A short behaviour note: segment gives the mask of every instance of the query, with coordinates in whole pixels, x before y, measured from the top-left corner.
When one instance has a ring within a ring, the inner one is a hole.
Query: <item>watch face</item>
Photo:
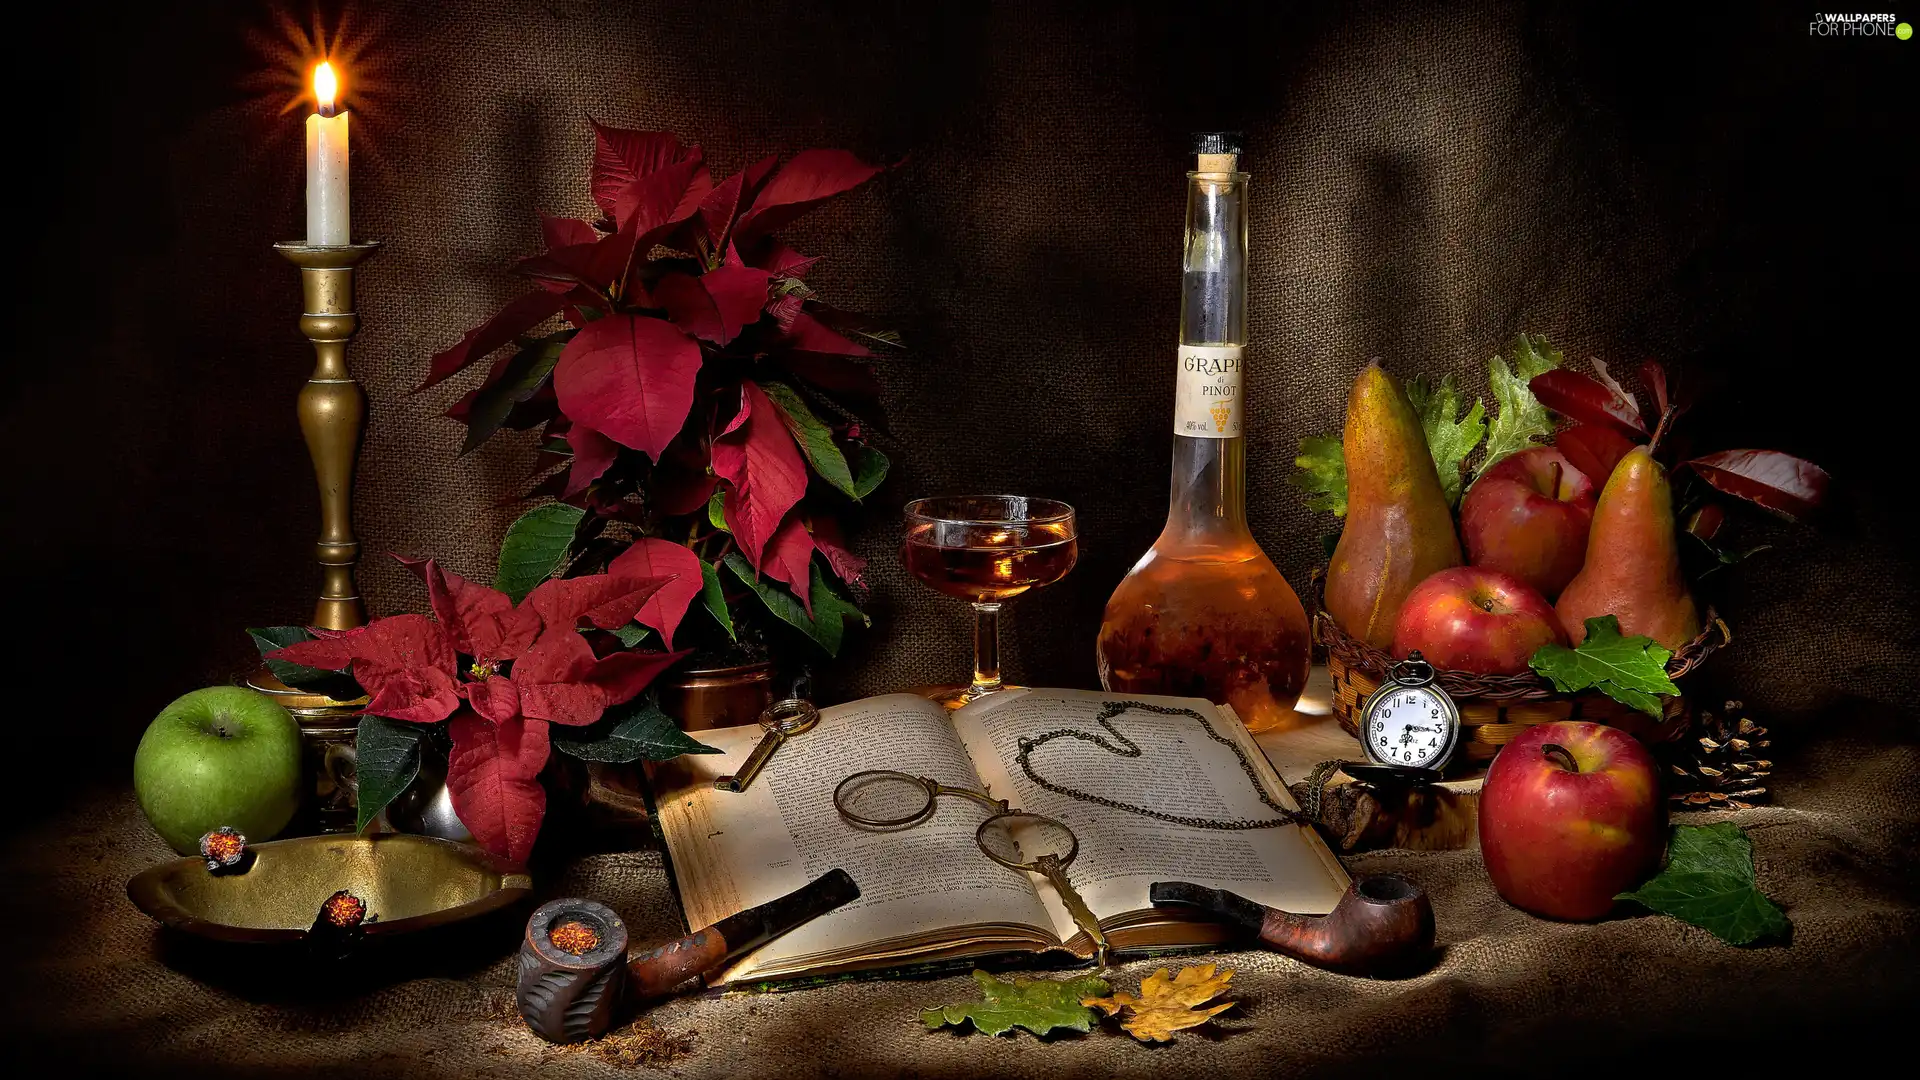
[[[1431,768],[1439,768],[1453,740],[1453,713],[1438,692],[1429,687],[1402,687],[1389,685],[1381,689],[1367,707],[1364,737],[1368,754],[1375,760],[1391,764]]]

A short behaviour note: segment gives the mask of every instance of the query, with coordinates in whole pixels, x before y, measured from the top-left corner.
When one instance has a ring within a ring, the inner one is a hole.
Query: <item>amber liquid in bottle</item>
[[[1247,334],[1246,174],[1236,171],[1238,146],[1225,136],[1209,135],[1200,138],[1198,168],[1189,175],[1188,203],[1170,506],[1164,530],[1111,595],[1096,643],[1101,684],[1110,692],[1197,696],[1231,706],[1251,732],[1289,724],[1311,662],[1308,618],[1296,593],[1253,539],[1245,518],[1242,363]]]

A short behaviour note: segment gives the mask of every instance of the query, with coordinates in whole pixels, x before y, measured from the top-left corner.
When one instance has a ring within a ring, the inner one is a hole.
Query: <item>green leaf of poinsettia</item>
[[[851,493],[856,500],[863,499],[884,482],[890,467],[890,462],[886,455],[870,446],[863,444],[856,444],[850,448],[853,485]]]
[[[357,831],[364,832],[370,823],[413,782],[419,772],[421,747],[428,730],[422,725],[367,714],[360,717],[355,742],[355,770],[358,808]]]
[[[792,388],[777,382],[758,383],[763,392],[772,400],[814,471],[834,487],[851,497],[855,497],[854,479],[845,456],[833,440],[831,429],[817,418],[801,397]]]
[[[723,563],[738,579],[753,591],[770,613],[800,630],[822,647],[831,656],[837,656],[844,636],[844,619],[854,618],[869,626],[872,621],[825,578],[816,562],[810,563],[810,582],[811,618],[801,602],[788,591],[758,575],[738,552],[725,555]]]
[[[616,639],[620,641],[623,647],[631,649],[644,640],[650,631],[647,627],[637,622],[630,622],[612,631]]]
[[[265,658],[266,654],[297,643],[311,640],[312,636],[304,627],[294,626],[249,628],[247,632],[263,655],[263,662],[276,678],[289,687],[313,693],[324,694],[336,701],[353,701],[365,696],[365,692],[349,672],[320,669],[285,661]]]
[[[605,731],[601,736],[589,740],[553,739],[554,748],[578,759],[606,763],[628,763],[641,760],[664,761],[689,753],[721,753],[719,749],[702,744],[686,734],[673,719],[663,712],[652,698],[643,698],[607,709],[604,719],[594,725],[589,731]]]
[[[1488,361],[1490,383],[1496,409],[1488,429],[1485,457],[1476,470],[1476,477],[1502,458],[1534,444],[1535,440],[1553,434],[1553,423],[1545,408],[1534,395],[1528,383],[1535,377],[1562,365],[1562,353],[1551,348],[1544,336],[1523,334],[1519,334],[1510,350],[1514,356],[1512,369],[1499,354]]]
[[[1307,436],[1300,440],[1300,452],[1294,461],[1298,471],[1291,477],[1293,484],[1309,493],[1306,503],[1309,510],[1329,511],[1343,517],[1347,510],[1347,480],[1341,439],[1324,436]]]
[[[508,360],[500,378],[477,391],[465,418],[469,429],[460,454],[469,453],[483,443],[504,424],[515,407],[532,398],[553,371],[562,352],[575,331],[570,329],[529,340]]]
[[[1744,945],[1785,934],[1791,925],[1779,907],[1757,889],[1750,839],[1731,821],[1707,826],[1679,826],[1674,829],[1665,869],[1636,890],[1616,896],[1707,930],[1729,944]]]
[[[1564,694],[1597,689],[1620,702],[1658,719],[1664,714],[1658,695],[1677,695],[1680,691],[1665,672],[1672,653],[1646,636],[1622,637],[1616,616],[1608,615],[1585,620],[1586,638],[1579,646],[1571,649],[1554,644],[1542,646],[1530,659],[1530,666]]]
[[[701,567],[703,585],[701,596],[704,607],[727,634],[730,640],[738,641],[731,614],[717,570],[713,565],[701,560]]]
[[[716,487],[707,504],[707,512],[709,524],[718,531],[732,533],[724,517],[724,506],[725,490]]]
[[[1457,507],[1461,495],[1466,461],[1486,434],[1485,411],[1482,402],[1475,398],[1463,417],[1458,415],[1460,396],[1454,375],[1447,375],[1435,386],[1424,376],[1408,380],[1405,387],[1410,403],[1421,418],[1426,441],[1444,492],[1450,504]]]
[[[554,574],[561,566],[584,513],[581,508],[555,503],[529,510],[512,524],[502,542],[497,573],[493,587],[506,595],[517,604],[527,593]]]
[[[1080,1004],[1081,999],[1103,997],[1111,992],[1108,982],[1092,975],[1062,980],[1017,977],[1004,981],[976,968],[971,975],[981,988],[982,1001],[958,1003],[929,1009],[922,1013],[922,1021],[930,1030],[949,1025],[961,1026],[970,1021],[983,1033],[997,1036],[1019,1027],[1041,1036],[1061,1027],[1084,1033],[1090,1031],[1095,1015],[1092,1009]]]

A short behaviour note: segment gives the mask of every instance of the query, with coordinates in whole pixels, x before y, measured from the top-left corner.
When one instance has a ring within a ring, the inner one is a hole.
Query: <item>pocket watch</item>
[[[1362,705],[1359,728],[1367,762],[1344,769],[1356,779],[1365,781],[1438,782],[1458,742],[1462,723],[1454,701],[1435,683],[1435,668],[1416,651],[1387,670],[1386,680]]]

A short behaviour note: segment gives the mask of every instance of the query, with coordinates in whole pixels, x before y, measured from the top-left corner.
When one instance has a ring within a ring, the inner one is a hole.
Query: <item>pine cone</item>
[[[1745,715],[1744,703],[1730,700],[1718,715],[1701,709],[1696,715],[1688,735],[1671,746],[1667,754],[1669,804],[1675,809],[1748,809],[1770,798],[1764,781],[1770,774],[1773,762],[1765,756],[1771,744],[1766,730]]]

